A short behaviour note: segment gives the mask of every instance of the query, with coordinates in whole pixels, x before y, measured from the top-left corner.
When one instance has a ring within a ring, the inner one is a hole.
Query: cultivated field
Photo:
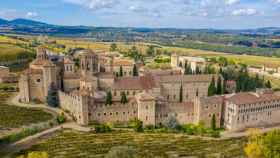
[[[52,114],[45,112],[41,110],[25,108],[9,105],[5,103],[6,99],[10,99],[9,98],[11,94],[9,93],[0,92],[0,135],[1,133],[1,129],[8,129],[15,128],[19,128],[23,126],[27,126],[31,124],[39,123],[40,122],[44,122],[53,118]]]
[[[20,154],[24,154],[31,151],[46,151],[49,155],[49,157],[56,158],[103,158],[110,149],[115,146],[130,146],[136,150],[137,155],[141,158],[179,158],[177,157],[186,158],[231,158],[236,157],[240,158],[244,157],[243,148],[245,140],[241,139],[227,140],[203,140],[199,138],[190,138],[186,135],[179,134],[149,133],[119,132],[114,132],[105,134],[81,133],[67,130],[58,133],[53,137],[43,141],[36,145],[33,145],[29,150],[21,152]]]

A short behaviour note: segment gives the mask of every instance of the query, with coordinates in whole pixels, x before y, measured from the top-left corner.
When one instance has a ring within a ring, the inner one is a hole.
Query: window
[[[39,83],[41,80],[39,79],[35,80]]]

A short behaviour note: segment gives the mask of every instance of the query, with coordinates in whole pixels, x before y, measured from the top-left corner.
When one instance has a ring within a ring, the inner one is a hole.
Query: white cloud
[[[111,8],[118,4],[119,2],[119,0],[63,0],[66,2],[70,3],[84,6],[90,9],[97,10],[105,8]]]
[[[237,3],[241,1],[239,0],[225,0],[225,4],[228,5],[232,5]]]
[[[4,9],[0,10],[0,18],[9,19],[9,20],[12,19],[18,18],[20,15],[18,11],[14,9]]]
[[[249,15],[254,15],[258,14],[258,11],[255,9],[251,8],[247,8],[245,9],[239,9],[232,11],[232,15],[236,16]]]
[[[27,12],[26,14],[26,18],[34,18],[38,16],[38,13],[36,12]]]

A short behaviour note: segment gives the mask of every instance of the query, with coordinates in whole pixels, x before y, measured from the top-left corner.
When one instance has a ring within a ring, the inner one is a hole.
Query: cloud
[[[232,5],[240,2],[240,0],[225,0],[225,4],[228,5]]]
[[[38,16],[38,13],[36,12],[27,12],[25,16],[27,17],[25,18],[34,18]]]
[[[246,15],[244,16],[254,15],[258,14],[258,11],[255,9],[251,8],[248,8],[244,9],[240,9],[234,10],[232,11],[232,15],[237,16],[243,16]]]
[[[119,0],[64,0],[62,1],[66,2],[79,5],[86,7],[93,10],[97,10],[107,8],[111,8],[120,3]]]
[[[17,10],[13,9],[3,9],[1,10],[0,11],[0,18],[8,19],[11,20],[9,19],[14,19],[20,17],[20,14]]]

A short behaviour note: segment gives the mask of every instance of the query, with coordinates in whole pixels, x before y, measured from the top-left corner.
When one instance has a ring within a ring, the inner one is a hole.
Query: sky
[[[0,18],[9,19],[24,18],[41,21],[52,24],[65,25],[107,26],[114,27],[142,27],[165,28],[203,28],[226,29],[241,29],[265,27],[280,27],[280,0],[0,0]]]

